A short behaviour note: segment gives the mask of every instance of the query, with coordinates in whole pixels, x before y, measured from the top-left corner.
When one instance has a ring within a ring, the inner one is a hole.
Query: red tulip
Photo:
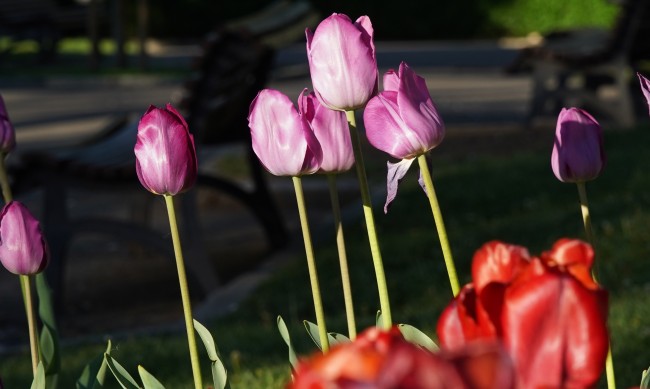
[[[507,244],[499,241],[492,241],[485,244],[475,253],[472,263],[472,277],[478,293],[482,291],[484,287],[493,282],[508,284],[526,267],[530,259],[530,255],[525,247]]]
[[[48,248],[38,221],[23,204],[17,201],[11,201],[3,207],[0,217],[0,261],[9,272],[19,275],[31,275],[39,273],[46,267],[49,257]]]
[[[138,126],[137,140],[134,150],[136,157],[136,172],[141,183],[146,189],[155,194],[166,195],[174,195],[187,190],[193,185],[196,180],[198,172],[198,166],[193,137],[184,118],[169,104],[164,108],[158,108],[154,106],[150,106],[141,119]]]
[[[405,341],[397,329],[386,331],[374,328],[364,332],[353,342],[336,346],[326,353],[301,361],[295,373],[294,381],[288,385],[288,389],[353,389],[370,388],[393,389],[431,389],[444,388],[455,389],[512,388],[514,383],[512,366],[508,357],[498,345],[478,343],[457,352],[437,354],[433,354]]]

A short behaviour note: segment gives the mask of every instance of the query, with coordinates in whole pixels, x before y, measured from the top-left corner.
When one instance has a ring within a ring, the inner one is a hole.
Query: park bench
[[[547,35],[541,45],[524,49],[509,70],[515,71],[527,68],[532,69],[532,97],[526,120],[527,125],[531,124],[535,118],[546,115],[556,116],[562,107],[576,106],[591,110],[597,117],[602,116],[624,127],[633,125],[635,121],[635,109],[636,101],[639,96],[638,88],[630,89],[636,82],[634,74],[639,68],[640,61],[650,59],[650,43],[647,39],[650,28],[650,6],[646,0],[623,0],[617,20],[610,30],[588,28],[554,32]],[[606,91],[607,86],[615,98],[606,99],[603,95]]]
[[[257,219],[264,231],[271,249],[277,249],[286,245],[288,240],[287,230],[265,181],[265,172],[252,150],[247,118],[250,104],[259,90],[264,87],[271,72],[275,49],[262,41],[281,33],[288,39],[285,29],[295,29],[295,24],[301,25],[301,37],[306,24],[316,20],[314,12],[306,3],[283,1],[273,5],[281,13],[272,13],[266,17],[281,19],[269,30],[252,30],[241,24],[234,27],[219,28],[207,36],[202,47],[202,55],[192,64],[196,74],[184,85],[185,94],[177,106],[184,115],[193,134],[200,163],[202,150],[234,144],[243,145],[249,178],[245,184],[236,179],[218,176],[209,170],[200,168],[196,188],[218,191],[229,196],[244,205]],[[47,271],[58,305],[63,301],[63,284],[67,250],[70,240],[77,234],[90,232],[107,234],[123,240],[145,245],[173,257],[170,235],[151,229],[141,211],[128,221],[109,217],[86,215],[82,218],[72,218],[69,211],[68,194],[74,189],[91,190],[83,193],[115,193],[114,201],[124,202],[124,191],[145,194],[148,199],[156,198],[141,187],[136,176],[133,148],[136,140],[137,122],[126,118],[117,118],[115,122],[92,139],[72,148],[48,150],[21,154],[11,171],[17,192],[43,188],[43,226],[50,245],[52,259]],[[207,293],[219,286],[220,281],[205,250],[196,190],[193,189],[179,196],[183,241],[189,273],[197,282],[201,293]],[[292,3],[302,11],[297,14],[282,11],[293,9]]]

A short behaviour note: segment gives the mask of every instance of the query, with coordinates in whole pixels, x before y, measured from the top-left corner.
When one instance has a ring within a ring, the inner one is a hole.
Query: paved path
[[[156,330],[178,329],[180,313],[174,271],[166,261],[140,253],[134,248],[91,237],[76,242],[71,251],[67,281],[71,286],[69,305],[62,320],[63,334],[76,336],[130,330],[146,316],[145,326],[163,322],[168,324],[155,326]],[[518,128],[524,116],[530,89],[529,80],[526,76],[507,77],[500,70],[515,55],[513,50],[501,48],[493,42],[473,42],[465,44],[431,43],[379,43],[377,47],[381,72],[405,59],[425,79],[448,127],[448,136],[482,127],[499,127]],[[107,77],[94,80],[56,77],[32,82],[17,82],[0,77],[0,89],[17,132],[18,147],[25,149],[58,147],[88,137],[106,125],[115,114],[132,113],[138,118],[150,104],[160,105],[178,100],[182,91],[180,81],[154,77]],[[234,205],[217,196],[207,199],[220,206],[221,237],[213,239],[213,244],[228,242],[232,248],[218,253],[220,257],[237,255],[262,264],[253,272],[241,273],[242,269],[224,269],[241,275],[222,288],[213,292],[196,310],[197,317],[204,318],[225,313],[235,308],[238,302],[294,254],[300,245],[268,257],[264,248],[250,242],[260,241],[260,232],[250,217]],[[17,282],[5,272],[0,273],[0,350],[9,349],[22,340],[22,311]],[[293,97],[310,84],[303,45],[295,45],[279,53],[271,87],[279,89]],[[271,178],[272,186],[292,231],[297,232],[297,221],[290,180]],[[72,208],[78,212],[100,209],[113,198],[82,194],[73,200]],[[171,48],[157,57],[157,61],[178,64],[189,63],[189,55],[197,52],[196,47]],[[321,224],[329,218],[329,201],[324,198],[312,201],[316,211],[310,217]],[[343,199],[346,204],[356,199],[356,184],[343,180]],[[311,180],[307,190],[312,200],[325,190],[324,180]],[[132,288],[148,291],[140,298],[146,303],[124,308],[124,301],[131,301]],[[40,202],[39,193],[22,198],[38,214]],[[220,155],[226,159],[238,158],[238,149],[228,149]],[[351,216],[359,210],[351,206]]]

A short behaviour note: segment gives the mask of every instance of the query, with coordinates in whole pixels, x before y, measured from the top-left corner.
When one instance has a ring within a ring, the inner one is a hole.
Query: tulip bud
[[[0,152],[6,154],[12,151],[15,147],[15,131],[13,126],[9,118],[4,101],[0,94]]]
[[[12,273],[19,275],[32,275],[41,272],[47,265],[49,256],[47,246],[38,221],[32,215],[24,205],[17,201],[12,201],[5,205],[0,214],[0,260],[6,269]]]
[[[305,89],[301,94],[298,101],[300,114],[306,119],[314,133],[323,151],[323,158],[319,172],[326,173],[337,173],[344,172],[350,169],[354,163],[354,157],[349,129],[345,112],[332,110],[324,106],[319,102],[314,93],[305,94],[307,90]]]
[[[640,83],[643,94],[650,109],[650,81],[639,73],[637,73]]]
[[[370,20],[367,16],[361,16],[354,24],[348,16],[334,13],[320,23],[313,34],[308,28],[306,32],[307,44],[307,52],[313,86],[316,95],[322,104],[332,109],[346,111],[362,108],[377,91],[378,74],[372,26]]]
[[[251,104],[248,118],[252,141],[253,150],[267,170],[271,173],[278,176],[297,176],[315,173],[320,167],[323,157],[320,145],[306,119],[300,115],[288,97],[279,91],[271,89],[261,90]]]
[[[600,125],[590,114],[583,110],[576,108],[563,108],[559,115],[557,123],[554,145],[551,158],[551,163],[554,174],[561,182],[582,182],[595,179],[601,172],[606,162],[606,158],[603,146],[603,134]]]
[[[416,74],[406,63],[401,62],[397,75],[393,70],[386,73],[384,80],[385,90],[371,99],[364,111],[364,122],[368,140],[374,147],[385,152],[398,159],[409,159],[425,153],[442,142],[445,133],[443,122],[431,98],[424,79]]]
[[[184,118],[169,104],[165,108],[158,108],[154,106],[150,106],[141,119],[138,126],[137,140],[134,150],[136,157],[136,172],[141,183],[146,189],[155,194],[166,195],[174,195],[187,190],[196,182],[198,166],[193,137]]]

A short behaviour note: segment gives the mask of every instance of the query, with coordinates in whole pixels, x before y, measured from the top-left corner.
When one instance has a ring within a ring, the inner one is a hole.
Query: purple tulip
[[[4,101],[0,94],[0,152],[6,154],[12,151],[15,147],[15,131],[13,126],[9,118]]]
[[[337,173],[344,172],[350,169],[354,163],[354,157],[349,129],[345,112],[332,110],[320,104],[314,93],[306,94],[306,88],[301,94],[298,101],[299,110],[301,115],[306,119],[314,133],[323,151],[323,157],[319,172],[328,173]]]
[[[384,91],[380,93],[369,101],[364,111],[364,123],[368,140],[374,147],[387,153],[393,157],[402,160],[397,163],[388,163],[387,198],[384,209],[386,213],[389,203],[395,198],[399,181],[404,177],[415,157],[422,155],[441,143],[445,135],[444,124],[431,98],[424,79],[416,74],[406,63],[402,62],[397,73],[390,69],[384,76]]]
[[[308,28],[306,32],[307,44],[307,52],[313,86],[316,95],[323,105],[335,110],[347,111],[362,108],[377,91],[378,75],[372,25],[370,19],[366,16],[360,16],[354,24],[348,16],[334,13],[320,23],[313,34]]]
[[[640,82],[641,88],[650,110],[650,81],[639,73],[637,73]]]
[[[304,116],[299,114],[294,105],[287,96],[277,90],[269,89],[261,90],[251,104],[248,118],[252,141],[253,150],[267,170],[271,173],[278,176],[297,176],[315,173],[320,167],[323,157],[320,145]]]
[[[561,182],[580,182],[592,180],[600,174],[606,162],[606,158],[603,146],[603,132],[597,121],[586,111],[576,108],[562,108],[558,118],[553,149],[551,159],[551,163],[554,174]]]
[[[47,265],[49,256],[46,242],[42,233],[39,223],[22,203],[16,201],[12,201],[4,206],[0,214],[0,260],[6,269],[12,273],[19,275],[32,275],[41,272]]]
[[[166,195],[175,195],[188,189],[196,182],[198,166],[193,137],[184,118],[169,104],[164,108],[158,108],[154,106],[150,106],[141,119],[138,126],[137,141],[134,150],[136,157],[136,172],[141,183],[146,189],[155,194]]]

